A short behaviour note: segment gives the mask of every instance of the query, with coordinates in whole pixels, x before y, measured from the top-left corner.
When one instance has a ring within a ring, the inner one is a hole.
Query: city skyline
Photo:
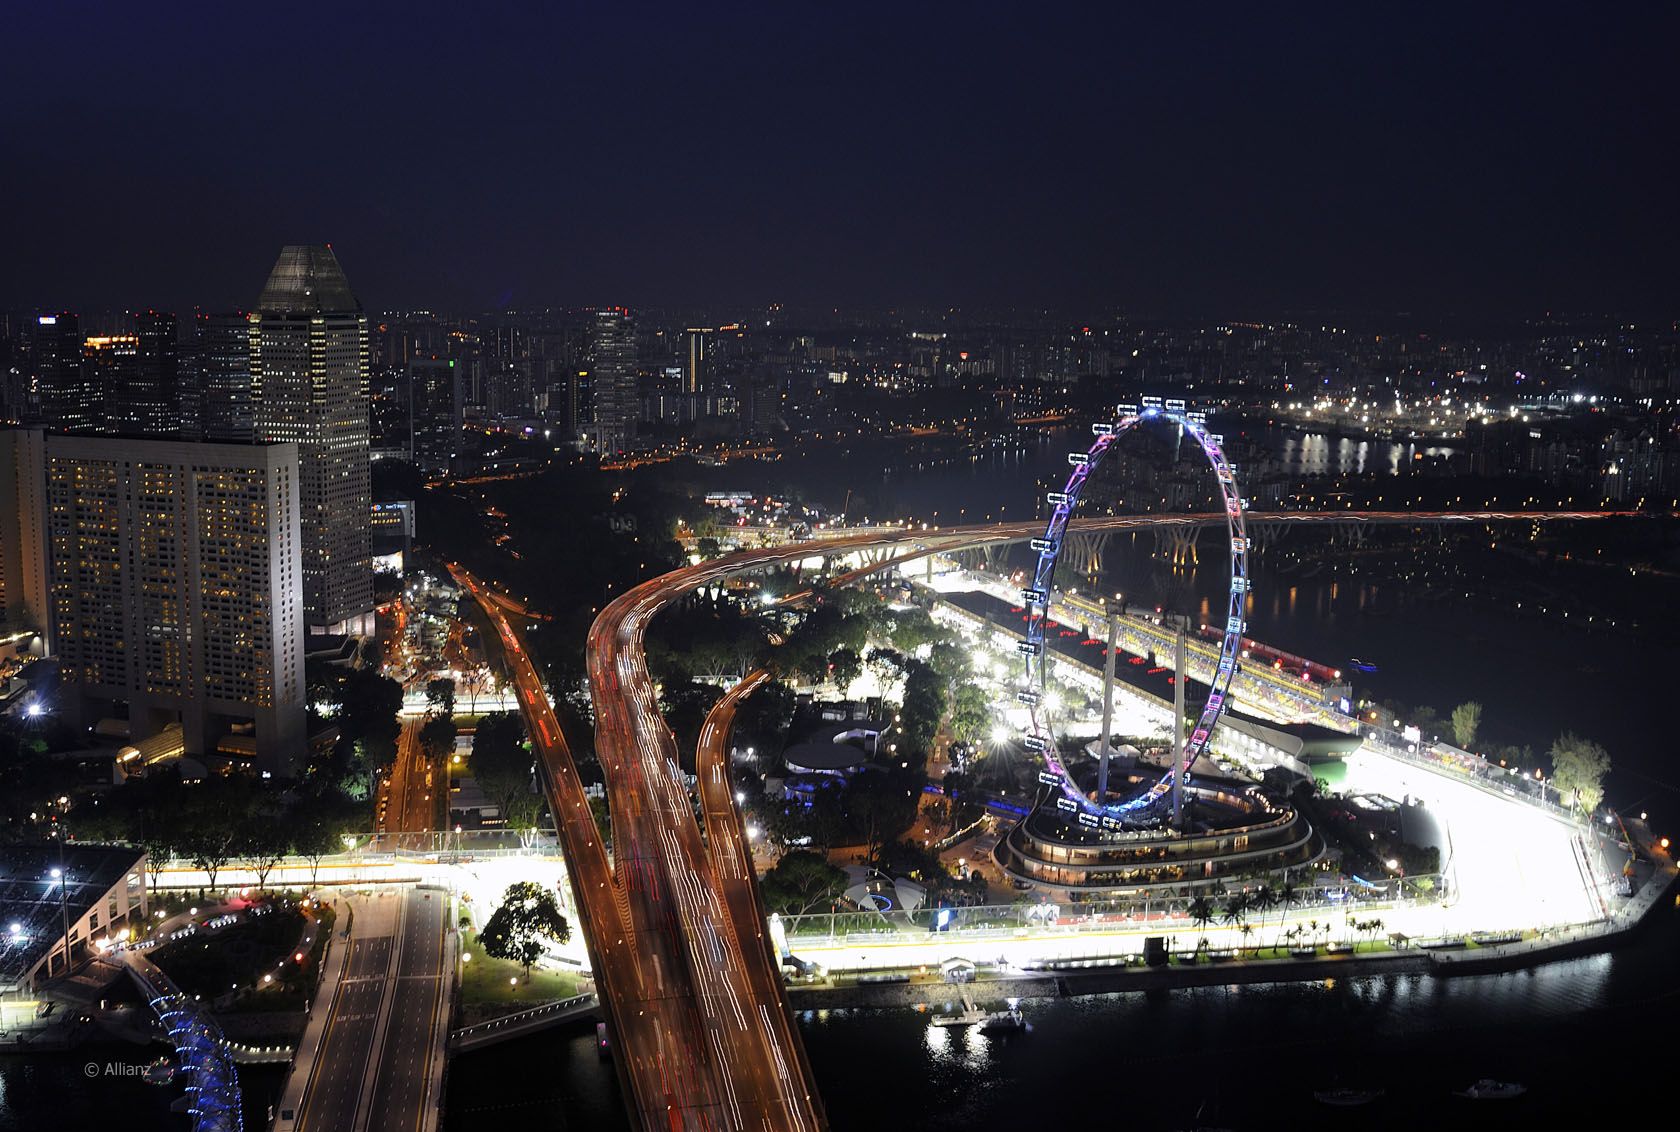
[[[1668,685],[1680,632],[1680,290],[1671,63],[1680,9],[1089,6],[445,5],[137,9],[98,1],[9,13],[0,272],[0,1131],[124,1123],[139,1132],[439,1132],[484,1126],[823,1132],[972,1129],[1035,1121],[1067,1080],[1096,1081],[1095,1110],[1140,1128],[1316,1126],[1319,1105],[1380,1125],[1461,1125],[1472,1112],[1589,1126],[1646,1115],[1641,1055],[1669,1043],[1680,931]]]

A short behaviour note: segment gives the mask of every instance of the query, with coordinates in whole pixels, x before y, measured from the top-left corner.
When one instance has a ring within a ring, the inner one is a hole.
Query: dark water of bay
[[[1467,1127],[1488,1121],[1500,1127],[1599,1127],[1640,1117],[1665,1099],[1680,997],[1680,914],[1665,906],[1642,933],[1613,953],[1560,962],[1518,973],[1445,979],[1416,975],[1026,1001],[1031,1032],[1002,1039],[937,1029],[912,1010],[842,1010],[802,1013],[799,1024],[835,1132],[913,1129],[943,1132],[1068,1120],[1147,1130],[1208,1126],[1238,1129]],[[592,1032],[547,1034],[458,1059],[451,1068],[447,1129],[465,1132],[503,1119],[538,1128],[625,1129],[612,1067],[594,1053]],[[1474,1103],[1451,1095],[1483,1076],[1524,1083],[1530,1094],[1513,1101]],[[1352,1111],[1324,1106],[1312,1092],[1337,1085],[1384,1090],[1377,1104]]]
[[[166,1051],[164,1046],[145,1047],[118,1043],[91,1043],[68,1052],[33,1055],[0,1054],[0,1132],[65,1132],[119,1128],[143,1132],[184,1132],[191,1127],[189,1117],[171,1107],[185,1095],[186,1076],[179,1074],[171,1084],[155,1086],[121,1068],[127,1066],[143,1066]],[[240,1067],[244,1127],[255,1131],[269,1127],[269,1108],[284,1080],[284,1065]]]

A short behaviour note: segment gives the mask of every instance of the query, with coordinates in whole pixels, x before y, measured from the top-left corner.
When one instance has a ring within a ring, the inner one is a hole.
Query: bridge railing
[[[599,997],[593,992],[588,992],[452,1031],[448,1039],[451,1046],[467,1043],[504,1031],[515,1030],[562,1015],[597,1005]]]

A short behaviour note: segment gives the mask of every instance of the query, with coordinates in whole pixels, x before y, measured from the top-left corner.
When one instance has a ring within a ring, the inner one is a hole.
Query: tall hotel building
[[[332,250],[323,244],[284,247],[249,321],[251,420],[256,441],[296,444],[305,623],[311,633],[373,633],[372,539],[368,519],[371,510],[368,322]]]
[[[37,430],[0,430],[0,626],[9,634],[25,629],[38,635],[37,651],[48,651],[49,643],[44,639],[47,626],[48,600],[45,519],[43,433]]]
[[[38,483],[45,516],[25,514],[22,505],[5,517],[0,542],[27,541],[32,530],[44,532],[48,635],[64,683],[85,718],[97,718],[126,703],[132,741],[141,741],[178,722],[189,755],[250,754],[257,769],[283,775],[294,772],[305,748],[304,619],[298,519],[300,471],[296,444],[243,445],[17,432],[5,434],[0,447],[14,468],[12,500],[32,498],[25,486]]]

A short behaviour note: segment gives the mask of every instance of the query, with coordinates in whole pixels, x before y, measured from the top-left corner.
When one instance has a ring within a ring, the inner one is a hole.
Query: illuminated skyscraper
[[[423,473],[429,474],[449,471],[452,461],[460,454],[464,419],[464,392],[461,369],[453,358],[414,359],[410,364],[408,378],[409,454],[412,461]]]
[[[711,337],[715,332],[708,328],[689,328],[684,331],[684,347],[683,392],[692,395],[709,392],[711,383],[707,371],[711,345]]]
[[[116,435],[179,439],[182,426],[178,384],[179,364],[176,320],[173,314],[150,311],[136,314],[136,335],[131,338],[87,339],[86,360],[96,365],[105,414],[103,431]]]
[[[84,342],[78,316],[69,312],[38,316],[33,345],[32,420],[48,429],[69,432],[92,432],[100,426],[102,419],[97,385],[84,362]]]
[[[198,346],[197,369],[199,377],[200,422],[204,440],[247,443],[253,436],[252,403],[251,398],[252,324],[244,312],[201,316],[198,322]]]
[[[373,631],[372,542],[367,520],[371,510],[368,323],[330,246],[298,245],[284,248],[249,319],[253,432],[259,442],[294,442],[298,447],[305,619],[311,632],[367,634]]]
[[[633,322],[627,308],[614,307],[596,310],[591,346],[592,358],[590,382],[593,395],[593,423],[591,429],[594,450],[604,455],[624,451],[635,435],[639,409],[638,373]]]
[[[121,433],[126,431],[122,413],[129,386],[137,379],[139,348],[138,339],[132,335],[87,336],[83,341],[82,373],[94,392],[98,407],[93,430],[73,430]]]

